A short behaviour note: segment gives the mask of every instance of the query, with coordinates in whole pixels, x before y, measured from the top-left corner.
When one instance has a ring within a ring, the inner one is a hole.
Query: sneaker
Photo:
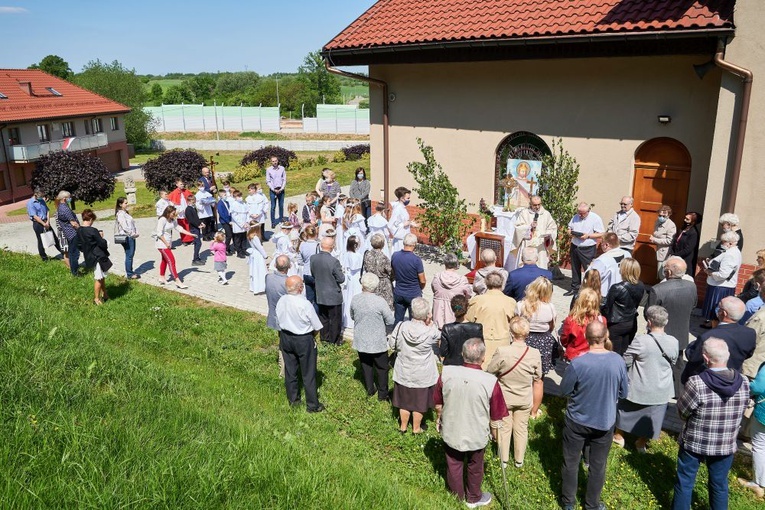
[[[521,462],[515,461],[514,464],[516,468],[522,468],[524,464],[524,462]]]
[[[200,260],[193,260],[191,264],[194,266],[203,266],[205,265],[204,261]]]
[[[189,287],[181,282],[176,282],[176,287],[179,289],[186,289]]]
[[[466,506],[469,508],[476,508],[488,505],[492,502],[492,494],[488,492],[482,492],[481,498],[477,501],[473,503],[466,502]]]
[[[222,284],[220,285],[228,285],[228,281],[226,280],[220,280],[218,281]]]
[[[320,413],[324,411],[325,410],[325,406],[321,403],[319,403],[317,407],[313,408],[307,408],[307,412],[310,413]]]

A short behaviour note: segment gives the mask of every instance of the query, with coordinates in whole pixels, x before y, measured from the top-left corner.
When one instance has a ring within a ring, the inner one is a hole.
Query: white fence
[[[361,144],[368,144],[369,140],[251,140],[153,140],[153,148],[160,150],[183,149],[191,149],[209,151],[250,151],[259,149],[271,145],[297,152],[310,151],[334,152],[346,147]]]
[[[156,120],[155,126],[157,132],[206,132],[225,131],[244,132],[248,131],[259,132],[280,132],[280,112],[278,107],[209,106],[179,104],[181,105],[163,105],[159,107],[145,107],[144,110],[152,115]]]
[[[355,105],[317,105],[317,116],[314,118],[303,118],[303,132],[330,133],[369,134],[370,130],[370,118],[368,109],[360,109]]]

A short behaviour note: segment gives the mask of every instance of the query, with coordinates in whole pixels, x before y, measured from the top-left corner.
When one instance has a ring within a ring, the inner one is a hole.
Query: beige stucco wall
[[[745,263],[755,263],[755,251],[765,248],[765,231],[762,227],[762,220],[765,216],[765,125],[765,33],[762,29],[762,22],[765,18],[765,3],[760,0],[737,0],[735,13],[736,35],[726,49],[725,60],[754,72],[751,102],[749,113],[735,213],[739,215],[745,239],[743,257]],[[717,219],[724,210],[723,194],[729,189],[725,184],[731,173],[733,147],[738,133],[742,80],[731,74],[725,73],[719,93],[716,130],[714,135],[710,177],[707,187],[707,201],[704,211],[707,218],[702,233],[702,240],[708,240],[718,235]]]
[[[688,208],[703,208],[721,73],[715,69],[702,82],[691,67],[710,58],[702,56],[613,58],[371,66],[370,76],[388,81],[390,93],[397,97],[390,104],[390,145],[391,191],[400,185],[412,186],[413,182],[406,169],[407,162],[421,159],[416,142],[418,136],[434,148],[436,157],[468,201],[477,204],[482,197],[492,201],[494,191],[495,151],[505,136],[517,131],[530,131],[542,137],[549,145],[554,137],[561,137],[565,147],[581,164],[580,199],[593,203],[597,212],[606,218],[617,210],[620,195],[632,193],[634,154],[642,142],[657,137],[672,137],[683,143],[692,156],[692,177]],[[376,199],[382,186],[382,165],[381,90],[373,86],[371,99],[372,117],[372,180]],[[665,126],[658,123],[658,114],[669,114],[673,122]]]

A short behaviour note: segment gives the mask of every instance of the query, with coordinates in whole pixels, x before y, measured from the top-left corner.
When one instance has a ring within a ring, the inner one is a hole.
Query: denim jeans
[[[268,192],[270,193],[271,208],[270,210],[271,216],[272,227],[274,227],[279,223],[284,221],[283,211],[284,195],[285,193],[283,189],[278,195],[272,191]],[[279,211],[278,222],[275,213],[277,202],[278,200],[278,205]]]
[[[76,277],[78,274],[80,252],[79,245],[79,241],[77,235],[72,239],[67,239],[68,249],[68,254],[71,274]]]
[[[136,241],[133,237],[128,237],[126,243],[122,245],[125,252],[125,267],[126,275],[129,279],[135,274],[133,268],[133,262],[134,256],[136,249]]]
[[[706,463],[708,471],[708,482],[709,506],[711,510],[728,510],[728,474],[732,465],[734,455],[716,456],[699,455],[686,450],[681,446],[679,450],[677,464],[677,476],[674,488],[674,494],[672,504],[672,510],[689,510],[691,506],[692,494],[698,470],[701,462]]]
[[[200,257],[200,251],[202,243],[202,234],[200,228],[190,227],[190,232],[196,236],[193,241],[194,248],[193,261],[197,261],[201,260]]]
[[[416,298],[409,298],[397,295],[394,293],[393,300],[394,298],[394,324],[399,324],[397,323],[402,322],[407,311],[409,312],[409,318],[411,319],[412,314],[411,309],[411,302]]]

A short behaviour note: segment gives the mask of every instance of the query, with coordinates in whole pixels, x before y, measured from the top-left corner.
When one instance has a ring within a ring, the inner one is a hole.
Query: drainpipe
[[[382,87],[383,101],[383,192],[384,196],[383,200],[387,202],[389,199],[389,118],[388,84],[384,81],[357,74],[344,71],[331,67],[328,59],[324,59],[325,67],[330,73],[359,80]]]
[[[723,70],[731,73],[743,79],[740,119],[734,157],[730,187],[727,199],[727,205],[726,212],[735,212],[735,209],[740,176],[744,145],[751,95],[753,79],[753,73],[749,70],[731,63],[724,60],[725,46],[725,42],[721,39],[718,43],[717,51],[714,57],[714,63]]]
[[[6,149],[5,140],[3,133],[3,129],[7,128],[8,124],[4,124],[0,126],[0,144],[2,145],[2,149],[7,169],[8,167],[8,185],[10,189],[11,193],[11,203],[15,203],[15,197],[14,184],[11,180],[10,169],[10,159]]]

